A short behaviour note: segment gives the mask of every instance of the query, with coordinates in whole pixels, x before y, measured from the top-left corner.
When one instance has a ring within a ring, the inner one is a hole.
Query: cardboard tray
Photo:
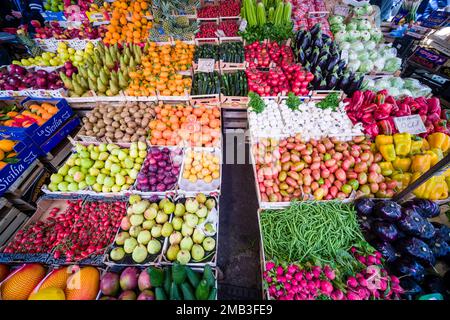
[[[55,207],[61,208],[57,215],[63,214],[68,205],[66,202],[69,198],[61,199],[55,199],[43,197],[37,202],[37,210],[29,220],[25,223],[21,229],[22,230],[30,226],[34,223],[38,221],[42,221],[46,219],[49,215],[51,209]],[[0,252],[0,263],[46,263],[51,257],[51,252],[41,253],[8,253]],[[14,240],[14,236],[0,249],[3,251],[7,244]]]
[[[119,274],[120,273],[125,269],[125,267],[115,266],[111,267],[107,267],[103,274],[108,273],[106,272],[111,272]],[[218,293],[218,271],[215,267],[211,267],[215,277],[215,286]],[[203,276],[204,268],[204,267],[192,267],[191,269],[196,272],[201,273]],[[102,300],[103,294],[100,290],[99,292],[96,299],[97,300]],[[138,270],[142,272],[146,268],[139,266],[137,266]],[[156,266],[158,267],[162,267],[163,270],[170,267],[171,266]],[[166,293],[166,294],[169,298],[169,294]],[[217,299],[217,294],[216,296],[216,301]],[[153,292],[153,289],[149,289],[152,290]],[[139,292],[139,290],[136,291]],[[122,291],[121,289],[120,292]]]
[[[212,237],[215,241],[216,245],[213,251],[209,252],[205,252],[205,257],[209,257],[199,262],[196,262],[191,258],[190,262],[186,265],[189,266],[196,267],[200,266],[204,266],[208,264],[212,266],[216,266],[218,257],[218,246],[219,240],[218,242],[219,230],[219,221],[217,221],[216,228],[216,234]],[[168,248],[169,248],[170,244],[167,237],[165,243],[164,241],[164,246],[162,252],[161,264],[166,265],[173,265],[173,262],[169,260],[166,256]],[[195,197],[196,193],[192,194],[179,195],[175,201],[177,203],[184,203],[188,197]],[[207,199],[212,198],[216,201],[216,209],[219,216],[219,198],[217,194],[213,193],[211,194],[206,194]]]
[[[165,238],[161,236],[156,240],[159,240],[161,244],[161,251],[157,254],[152,255],[148,254],[146,260],[142,263],[139,264],[133,261],[131,255],[126,253],[124,258],[119,261],[113,261],[110,257],[110,253],[114,248],[119,247],[115,243],[115,237],[113,241],[106,251],[103,258],[103,263],[108,266],[153,266],[159,264],[161,259]],[[142,199],[149,199],[156,198],[160,200],[166,197],[162,195],[160,196],[143,196]],[[116,236],[123,230],[119,226]],[[170,221],[172,215],[170,215],[168,221]]]

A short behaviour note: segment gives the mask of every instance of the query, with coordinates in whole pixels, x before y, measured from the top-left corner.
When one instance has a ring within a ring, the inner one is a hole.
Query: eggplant
[[[428,241],[427,242],[428,245],[432,251],[434,256],[437,258],[445,257],[446,255],[450,253],[450,245],[442,238],[438,236],[439,237],[435,237]]]
[[[315,48],[317,49],[314,49],[309,60],[309,61],[311,64],[312,65],[316,65],[318,63],[319,53],[320,53],[319,49]]]
[[[319,59],[325,56],[329,56],[329,49],[328,47],[324,47],[320,50]]]
[[[311,69],[311,63],[310,65],[309,61],[305,61],[307,62],[302,66],[308,71],[312,70]]]
[[[365,216],[362,216],[358,218],[358,222],[361,230],[365,233],[369,235],[371,230],[372,224],[372,220],[369,218]]]
[[[319,70],[315,70],[314,74],[313,72],[314,78],[311,83],[314,88],[318,88],[319,85],[322,80],[323,80],[321,72]],[[318,66],[317,69],[319,68]]]
[[[320,83],[318,87],[318,90],[326,90],[327,88],[327,82],[324,78]]]
[[[302,64],[304,64],[306,61],[306,59],[304,51],[300,48],[299,49],[297,53],[298,61]]]
[[[345,60],[339,60],[337,64],[339,68],[339,70],[343,70],[346,64]]]
[[[375,249],[379,251],[387,262],[391,263],[397,260],[398,259],[398,255],[394,248],[389,242],[381,241],[382,242],[378,241],[374,243],[374,245]]]
[[[314,40],[313,45],[314,47],[319,49],[323,49],[322,48],[324,45],[322,38],[323,37],[318,37]]]
[[[398,227],[409,235],[419,237],[425,239],[431,239],[435,234],[435,229],[432,224],[421,216],[418,212],[419,208],[417,207],[412,208],[402,208],[402,215],[401,219],[397,223]]]
[[[439,216],[440,212],[440,210],[439,206],[436,202],[426,199],[420,199],[416,198],[412,200],[407,202],[402,206],[409,207],[414,206],[418,206],[421,210],[420,214],[425,218],[431,218]]]
[[[450,242],[450,228],[447,226],[446,225],[435,222],[432,222],[432,224],[435,228],[436,232],[436,236],[437,236],[443,239],[444,241],[449,242]]]
[[[315,36],[318,35],[321,30],[321,25],[322,24],[318,23],[314,25],[309,31],[311,35],[311,36]],[[321,37],[321,34],[320,35]]]
[[[344,90],[343,89],[346,85],[348,81],[348,77],[349,75],[346,71],[345,74],[344,72],[338,81],[337,86],[340,90]]]
[[[311,45],[311,33],[308,33],[303,37],[300,47],[301,48],[304,50],[308,49],[306,48],[311,48],[310,43]]]
[[[397,260],[394,264],[394,268],[397,272],[403,276],[407,276],[411,277],[414,281],[420,282],[424,279],[425,275],[425,268],[418,262],[412,259],[405,258],[407,259],[401,259]]]
[[[334,55],[333,57],[332,55],[328,62],[327,67],[327,71],[331,72],[339,60],[339,56],[338,55]]]
[[[358,215],[361,216],[370,216],[372,215],[375,204],[374,200],[370,198],[358,198],[360,199],[356,199],[354,205]]]
[[[405,277],[400,279],[400,285],[403,290],[404,290],[403,295],[409,300],[413,300],[415,296],[416,296],[422,293],[423,291],[422,287],[409,277]]]
[[[305,30],[301,30],[297,32],[296,39],[296,47],[297,49],[301,47],[302,42],[305,36],[308,32]]]
[[[387,222],[379,221],[375,221],[372,226],[372,231],[376,234],[378,238],[384,241],[391,242],[395,241],[398,237],[398,231],[394,224]]]
[[[421,263],[423,263],[429,266],[433,266],[436,261],[433,252],[427,244],[423,241],[415,237],[408,238],[399,240],[397,244],[397,248],[403,253],[411,257],[412,258],[416,259]]]
[[[312,50],[313,49],[309,48],[305,50],[305,48],[301,49],[304,51],[305,55],[305,61],[309,62],[312,54]]]
[[[323,44],[324,42],[324,47],[326,46],[330,46],[333,42],[331,38],[326,34],[322,34]]]
[[[329,90],[333,90],[336,86],[337,82],[337,78],[338,80],[336,73],[332,72],[327,78],[328,84],[328,88]]]
[[[400,205],[393,201],[387,200],[385,201],[381,201],[375,204],[374,208],[374,212],[376,216],[384,220],[390,221],[394,221],[398,220],[402,216],[401,207]]]
[[[423,282],[423,288],[426,293],[439,293],[443,295],[447,295],[447,289],[443,278],[440,276],[436,274],[427,274]]]
[[[317,65],[319,67],[322,69],[325,69],[326,65],[327,65],[328,55],[326,55],[319,58]]]

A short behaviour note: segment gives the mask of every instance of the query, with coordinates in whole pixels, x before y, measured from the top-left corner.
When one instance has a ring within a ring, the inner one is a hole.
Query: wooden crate
[[[243,108],[242,109],[232,108],[228,108],[224,107],[226,108],[222,108],[222,127],[225,131],[228,130],[238,129],[247,130],[248,128],[247,114],[247,110]]]
[[[3,197],[1,201],[3,204],[0,210],[0,247],[9,241],[13,236],[22,226],[28,219],[28,216],[19,210],[13,207],[11,203],[5,199]]]

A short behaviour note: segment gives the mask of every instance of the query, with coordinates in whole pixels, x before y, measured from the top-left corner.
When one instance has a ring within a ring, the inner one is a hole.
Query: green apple
[[[93,186],[96,182],[96,177],[92,175],[87,175],[85,181],[88,186]]]
[[[58,190],[58,184],[56,183],[51,182],[48,186],[48,189],[53,192],[59,191]]]
[[[105,162],[101,160],[96,160],[93,165],[93,168],[100,169],[104,168],[105,166]]]
[[[115,181],[118,186],[120,186],[124,185],[126,181],[125,180],[124,176],[120,175],[121,174],[116,174],[115,177]]]
[[[123,151],[125,150],[121,150],[117,153],[119,154],[117,155],[119,160],[121,161],[125,160],[127,156],[126,152]]]
[[[106,175],[110,175],[110,170],[106,169],[107,168],[102,168],[100,171],[100,173],[102,173]]]
[[[121,167],[117,164],[112,164],[111,168],[110,169],[110,170],[112,174],[116,174],[120,172],[121,171]]]
[[[90,158],[93,160],[98,160],[99,156],[99,153],[94,151],[91,151],[90,154]]]
[[[88,172],[89,174],[90,175],[95,177],[99,175],[100,174],[100,170],[98,168],[92,167],[94,168],[90,168]]]
[[[80,167],[76,166],[72,167],[71,167],[68,172],[68,175],[73,176],[75,175],[75,173],[80,171]]]
[[[111,192],[116,193],[120,192],[121,188],[121,187],[117,185],[113,185],[111,188]]]
[[[94,162],[93,160],[86,158],[87,159],[82,159],[81,162],[81,166],[85,168],[91,168],[93,166]]]
[[[65,165],[64,165],[59,169],[57,173],[63,176],[67,175],[70,168],[66,163]]]
[[[65,181],[61,182],[58,185],[58,189],[63,192],[65,192],[69,189],[68,188],[69,183]]]
[[[98,160],[104,161],[108,159],[109,155],[107,152],[100,152],[99,155]]]
[[[138,149],[141,151],[145,151],[147,150],[147,146],[145,142],[139,141],[137,144]]]
[[[104,185],[102,187],[102,191],[100,192],[106,193],[110,193],[111,191],[111,187],[108,187]]]
[[[134,150],[130,150],[130,157],[134,159],[138,157],[138,150],[136,149],[132,149]]]
[[[97,147],[99,147],[99,151],[101,152],[105,152],[109,149],[107,149],[107,144],[103,143],[102,143]]]
[[[95,183],[92,187],[92,189],[96,192],[101,192],[102,190],[102,185],[98,183]]]
[[[106,179],[106,175],[102,173],[100,173],[97,177],[96,182],[99,184],[103,185],[104,183],[105,177]]]
[[[88,186],[86,181],[80,181],[78,184],[78,188],[79,190],[83,190]]]
[[[85,178],[85,174],[81,172],[76,172],[73,177],[74,181],[78,183],[84,180]]]
[[[130,169],[132,169],[134,167],[134,163],[132,159],[128,158],[127,157],[124,161],[124,164],[125,168]]]
[[[89,158],[90,154],[88,151],[82,150],[84,151],[79,152],[79,156],[82,158],[86,159]]]
[[[74,181],[73,178],[73,177],[74,176],[68,175],[64,177],[64,181],[70,183]]]
[[[103,185],[109,188],[111,188],[115,183],[115,181],[113,177],[108,176],[106,177],[105,177]]]

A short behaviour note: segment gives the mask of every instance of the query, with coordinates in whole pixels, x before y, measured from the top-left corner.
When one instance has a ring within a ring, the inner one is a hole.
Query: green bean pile
[[[310,201],[294,202],[289,208],[281,210],[268,210],[261,213],[260,218],[264,249],[267,260],[271,259],[281,261],[303,263],[309,261],[313,261],[325,263],[332,263],[343,250],[347,251],[356,243],[364,239],[357,222],[356,213],[352,205],[336,201],[318,202]]]

